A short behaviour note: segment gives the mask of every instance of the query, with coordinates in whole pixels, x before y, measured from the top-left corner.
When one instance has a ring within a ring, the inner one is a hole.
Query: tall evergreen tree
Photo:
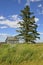
[[[25,10],[21,10],[21,15],[19,16],[21,16],[23,21],[18,23],[20,24],[20,26],[18,30],[17,30],[20,34],[18,36],[23,39],[26,41],[24,42],[28,42],[26,43],[31,42],[35,43],[35,41],[37,38],[41,38],[37,36],[40,34],[37,32],[37,27],[38,27],[35,21],[35,16],[32,16],[32,14],[34,13],[30,12],[30,8],[31,7],[27,6],[23,9]]]

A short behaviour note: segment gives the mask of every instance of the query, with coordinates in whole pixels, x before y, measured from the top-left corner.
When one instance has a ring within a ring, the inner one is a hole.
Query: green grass
[[[0,44],[0,65],[43,65],[43,44]]]

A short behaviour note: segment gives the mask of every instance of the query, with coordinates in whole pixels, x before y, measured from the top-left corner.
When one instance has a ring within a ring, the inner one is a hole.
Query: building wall
[[[4,41],[7,43],[11,43],[14,44],[15,43],[19,43],[19,40],[13,37],[6,37],[8,38]]]
[[[8,40],[7,43],[12,43],[10,44],[18,43],[18,41]]]

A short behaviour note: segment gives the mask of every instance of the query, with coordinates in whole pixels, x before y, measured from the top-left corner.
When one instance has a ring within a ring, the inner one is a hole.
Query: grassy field
[[[43,65],[43,44],[0,44],[0,65]]]

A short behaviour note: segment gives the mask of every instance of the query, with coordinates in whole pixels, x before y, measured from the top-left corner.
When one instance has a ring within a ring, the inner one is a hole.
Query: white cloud
[[[7,34],[1,33],[0,34],[0,42],[5,42],[6,38],[7,38]]]
[[[7,37],[16,36],[14,34],[12,35],[8,33],[0,33],[0,42],[5,42],[5,41]]]
[[[15,21],[5,20],[1,22],[0,20],[0,24],[3,24],[9,26],[11,28],[16,28],[20,26],[17,24],[19,21]],[[1,28],[3,28],[2,26]],[[4,28],[6,28],[5,26]]]
[[[2,36],[7,38],[8,37],[17,35],[18,34],[13,35],[15,34],[4,33],[0,33],[0,37],[2,37]]]
[[[5,19],[5,17],[1,16],[0,15],[0,19]]]
[[[43,34],[43,32],[39,32],[39,34]]]
[[[29,0],[32,2],[37,2],[42,0]]]
[[[5,42],[5,41],[8,36],[12,36],[10,34],[4,33],[0,33],[0,42]]]
[[[42,4],[39,4],[38,6],[39,8],[38,7],[37,12],[40,16],[40,14],[43,14],[43,8]],[[41,9],[40,10],[40,8],[41,8]]]
[[[38,22],[39,20],[39,18],[35,18],[35,22]]]
[[[9,28],[7,27],[12,28],[17,28],[21,26],[17,23],[20,21],[22,21],[19,17],[18,15],[11,15],[13,16],[9,16],[11,17],[9,18],[13,20],[6,19],[1,21],[0,19],[0,25],[4,25],[5,26],[0,26],[1,29],[5,28]],[[40,20],[37,18],[35,18],[36,23],[38,21]],[[5,17],[4,16],[4,18],[5,18]]]
[[[10,34],[2,33],[0,33],[0,36],[10,36]]]
[[[30,5],[30,2],[38,2],[42,0],[26,0],[26,4],[24,5]]]
[[[30,0],[27,0],[26,4],[24,5],[30,5]]]
[[[8,28],[7,26],[2,26],[1,28],[0,26],[1,29]]]
[[[42,4],[39,4],[38,7],[42,7]]]
[[[1,21],[0,19],[0,25],[4,25],[6,26],[1,26],[0,28],[4,29],[2,28],[9,28],[7,27],[13,28],[17,28],[21,26],[17,23],[20,21],[22,21],[19,17],[18,15],[11,15],[13,16],[9,16],[11,17],[9,18],[13,20],[6,19]]]
[[[9,18],[15,21],[19,21],[20,19],[18,15],[13,15],[8,17],[11,17]]]

